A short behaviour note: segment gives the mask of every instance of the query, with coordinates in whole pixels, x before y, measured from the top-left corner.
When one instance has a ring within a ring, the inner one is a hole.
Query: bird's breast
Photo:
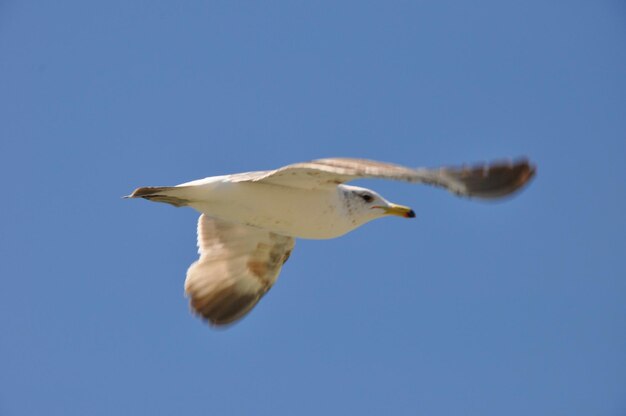
[[[300,238],[315,239],[326,239],[338,237],[355,228],[343,215],[342,202],[335,188],[315,190],[292,188],[268,184],[242,182],[244,183],[225,183],[206,191],[203,196],[190,205],[197,210],[211,216],[226,220],[266,229],[279,234]]]

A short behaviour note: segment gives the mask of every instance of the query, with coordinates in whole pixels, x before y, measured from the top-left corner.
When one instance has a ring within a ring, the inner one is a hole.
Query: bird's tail
[[[156,202],[162,202],[170,204],[177,207],[187,206],[191,201],[185,197],[185,187],[140,187],[133,191],[133,193],[123,198],[141,198]]]

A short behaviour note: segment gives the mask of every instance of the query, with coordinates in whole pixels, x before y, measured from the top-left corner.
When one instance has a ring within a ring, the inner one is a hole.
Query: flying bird
[[[293,250],[296,238],[313,239],[329,239],[339,237],[375,219],[390,215],[408,218],[416,217],[412,208],[390,202],[373,190],[345,184],[355,179],[374,178],[395,180],[432,185],[443,188],[459,196],[492,199],[504,197],[522,188],[534,175],[535,167],[526,160],[475,165],[470,167],[414,168],[370,160],[345,158],[329,158],[288,165],[275,170],[250,172],[210,177],[170,187],[140,187],[126,198],[139,198],[171,204],[177,207],[188,206],[200,212],[197,229],[199,259],[190,266],[186,275],[185,290],[193,310],[212,325],[221,326],[233,323],[247,314],[276,281],[283,265]]]

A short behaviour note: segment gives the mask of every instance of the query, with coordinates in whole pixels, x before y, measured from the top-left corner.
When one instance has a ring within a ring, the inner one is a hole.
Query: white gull
[[[198,243],[200,258],[188,268],[185,286],[193,310],[213,325],[226,325],[234,322],[250,311],[275,282],[295,243],[295,238],[316,239],[327,239],[339,237],[374,219],[390,215],[410,218],[415,216],[414,211],[408,207],[391,203],[373,190],[344,184],[352,180],[366,178],[379,178],[427,184],[444,188],[459,196],[493,199],[507,196],[524,186],[534,175],[535,167],[525,160],[478,165],[469,167],[419,168],[415,169],[371,160],[343,158],[330,158],[288,165],[279,169],[210,177],[171,187],[144,187],[136,189],[129,197],[167,203],[176,206],[190,206],[201,213],[198,223]]]

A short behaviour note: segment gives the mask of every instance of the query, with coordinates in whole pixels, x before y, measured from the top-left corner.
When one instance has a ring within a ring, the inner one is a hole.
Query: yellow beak
[[[389,215],[393,215],[408,218],[413,218],[416,216],[414,211],[409,207],[390,203],[389,206],[382,206],[378,207],[382,209],[386,212],[385,213]]]

